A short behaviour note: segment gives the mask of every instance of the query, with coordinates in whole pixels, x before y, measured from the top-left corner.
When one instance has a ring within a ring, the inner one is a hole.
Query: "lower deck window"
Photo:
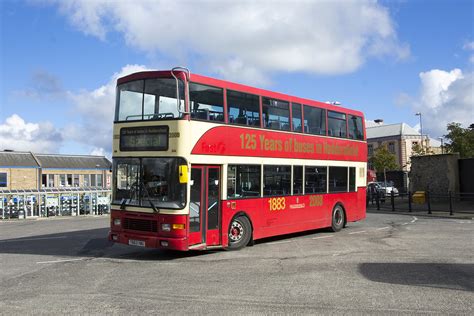
[[[289,195],[291,192],[291,166],[264,166],[264,189],[263,196],[270,196]]]
[[[227,194],[228,198],[235,198],[256,197],[260,197],[260,191],[261,185],[260,180],[261,170],[260,165],[228,165],[228,175]]]
[[[329,167],[329,192],[347,192],[348,186],[348,181],[347,167]]]

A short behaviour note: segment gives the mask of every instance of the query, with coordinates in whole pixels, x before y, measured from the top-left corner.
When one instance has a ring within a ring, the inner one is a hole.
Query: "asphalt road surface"
[[[322,230],[259,241],[256,245],[239,251],[171,252],[152,250],[112,244],[107,241],[108,217],[55,219],[0,222],[0,315],[31,314],[262,314],[439,314],[474,315],[474,222],[470,220],[431,218],[386,214],[369,214],[365,221],[349,224],[347,228],[338,233],[330,233]]]

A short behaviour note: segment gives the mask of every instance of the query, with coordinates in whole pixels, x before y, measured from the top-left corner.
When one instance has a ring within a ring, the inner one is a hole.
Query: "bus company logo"
[[[202,152],[207,153],[221,153],[221,154],[225,152],[225,144],[222,142],[211,144],[204,142],[202,142],[201,149],[202,147]]]

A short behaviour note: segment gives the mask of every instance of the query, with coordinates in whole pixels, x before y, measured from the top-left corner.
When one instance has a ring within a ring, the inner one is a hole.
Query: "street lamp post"
[[[423,137],[422,120],[422,113],[420,112],[418,112],[414,115],[419,116],[420,127],[421,141],[421,147],[423,153],[424,144],[423,146]]]
[[[441,142],[441,149],[443,155],[444,153],[444,138],[443,137],[439,137],[439,138]]]

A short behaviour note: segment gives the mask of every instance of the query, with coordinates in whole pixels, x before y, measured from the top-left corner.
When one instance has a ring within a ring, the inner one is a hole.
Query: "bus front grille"
[[[157,226],[157,222],[153,220],[136,219],[132,218],[125,218],[124,223],[124,229],[131,230],[150,232],[156,232],[158,231]]]

